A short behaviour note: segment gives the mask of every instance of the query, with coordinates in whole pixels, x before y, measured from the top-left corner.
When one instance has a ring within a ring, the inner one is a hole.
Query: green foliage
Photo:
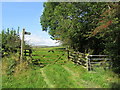
[[[112,58],[113,62],[113,66],[117,68],[118,72],[120,68],[119,59],[120,55],[119,50],[120,52],[120,29],[119,31],[120,25],[119,21],[120,15],[119,10],[120,12],[120,6],[118,2],[114,3],[115,2],[108,3],[102,2],[54,2],[56,3],[50,2],[46,2],[48,3],[44,3],[44,11],[40,19],[41,20],[42,30],[44,31],[48,31],[51,36],[52,39],[60,40],[61,41],[63,45],[68,45],[68,46],[76,51],[79,51],[84,53],[95,54],[107,54]]]
[[[10,30],[8,27],[7,31],[3,30],[2,31],[1,36],[2,34],[2,56],[9,55],[10,53],[17,52],[20,48],[20,42],[19,29],[17,33],[16,30],[11,29],[13,30]]]
[[[0,35],[1,36],[3,37],[1,38],[2,40],[1,39],[2,43],[2,48],[1,49],[2,53],[2,57],[10,55],[12,53],[18,53],[16,52],[20,53],[21,43],[21,41],[19,33],[19,28],[18,26],[18,30],[14,30],[13,28],[11,29],[8,28],[6,31],[4,30],[3,29]],[[28,45],[25,41],[24,48],[25,49],[30,49],[31,48],[30,45]]]
[[[6,70],[6,73],[4,73],[3,72],[2,78],[2,87],[5,88],[119,88],[119,83],[120,79],[117,75],[112,72],[108,70],[106,70],[106,71],[101,68],[98,68],[93,71],[88,72],[86,69],[81,66],[79,66],[72,63],[74,62],[68,61],[67,61],[66,57],[67,57],[67,55],[66,53],[64,58],[63,56],[63,60],[58,60],[61,61],[61,62],[65,60],[68,62],[64,63],[66,64],[53,63],[49,62],[44,68],[42,68],[38,66],[35,67],[35,66],[28,65],[28,66],[26,69],[23,65],[27,66],[24,64],[20,65],[23,67],[18,67],[19,64],[12,68],[10,69],[15,71],[11,74],[7,74],[9,73],[9,67],[14,64],[15,59],[12,58],[13,56],[10,58],[7,58],[7,60],[3,60],[3,66],[2,71]],[[41,56],[45,54],[47,56],[44,58],[51,58],[51,62],[53,60],[54,63],[55,60],[53,56],[57,56],[55,55],[58,54],[59,47],[56,48],[37,48],[37,50],[39,49]],[[55,53],[49,52],[51,53],[45,53],[50,50],[52,50],[51,49],[55,51]],[[60,55],[62,53],[64,54],[65,52],[61,52],[60,51]],[[22,70],[18,71],[17,69],[14,69],[17,68]],[[48,60],[44,59],[44,63],[45,62]],[[8,66],[7,67],[7,68],[4,67]],[[4,57],[3,59],[5,59]]]
[[[64,54],[64,53],[59,47],[57,48],[40,48],[35,50],[35,48],[34,47],[35,52],[34,50],[33,54],[39,55],[41,56],[34,56],[34,58],[40,58],[40,63],[42,60],[43,64],[47,65],[43,68],[44,73],[47,75],[47,79],[49,80],[49,84],[53,84],[55,87],[64,88],[68,88],[68,87],[72,88],[74,87],[81,88],[85,87],[86,88],[93,88],[97,87],[98,88],[102,87],[103,89],[103,87],[110,88],[116,87],[117,88],[119,87],[119,83],[118,78],[113,78],[117,76],[116,75],[110,71],[108,70],[105,71],[103,68],[95,68],[94,71],[89,72],[85,71],[87,70],[85,69],[78,65],[78,66],[70,62],[69,62],[66,60],[66,63],[61,62],[64,61],[65,61],[66,58],[67,60],[67,55],[66,53],[65,56],[62,56],[62,54],[62,53]],[[63,59],[61,60],[57,60],[57,55],[61,55]],[[48,53],[49,50],[54,50],[54,53],[50,52]],[[64,68],[64,67],[68,67],[69,69],[69,70]],[[50,61],[54,61],[52,62],[48,62]],[[56,61],[58,62],[54,63]],[[54,77],[53,75],[54,72]],[[99,75],[99,79],[98,77]]]
[[[15,60],[17,58],[18,60],[18,58],[17,54],[15,59],[14,57],[14,56],[3,57],[2,61],[3,65],[3,67],[2,67],[4,71],[5,73],[6,71],[6,75],[13,75],[13,74],[15,70],[16,64],[17,66],[17,61]]]
[[[44,7],[44,11],[42,16],[41,17],[41,24],[44,32],[45,31],[49,31],[49,33],[52,37],[52,38],[57,40],[60,39],[60,40],[64,45],[68,45],[72,48],[79,51],[84,52],[88,49],[95,49],[98,47],[94,48],[94,45],[97,46],[95,42],[99,40],[96,38],[88,39],[90,31],[94,28],[96,27],[96,23],[98,22],[98,19],[100,16],[102,8],[105,7],[105,3],[83,3],[85,2],[79,3],[75,2],[77,3],[70,2],[68,3],[64,2],[60,3],[56,3],[48,2],[50,3],[45,3]],[[92,44],[93,46],[90,45]]]
[[[120,49],[120,28],[119,30],[120,26],[120,13],[117,11],[120,10],[120,3],[108,3],[108,6],[112,7],[108,9],[107,7],[106,10],[106,11],[110,11],[108,13],[104,13],[104,17],[106,18],[102,19],[103,20],[108,22],[109,20],[112,24],[100,33],[99,33],[94,37],[97,37],[102,38],[103,44],[104,45],[104,49],[103,49],[105,54],[108,54],[112,59],[113,65],[113,69],[116,73],[120,73],[120,58],[119,60],[120,56],[120,51],[119,53]],[[104,23],[103,25],[105,25]]]

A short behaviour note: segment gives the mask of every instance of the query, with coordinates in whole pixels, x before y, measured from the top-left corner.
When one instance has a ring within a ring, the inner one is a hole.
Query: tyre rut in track
[[[44,78],[44,80],[49,87],[50,88],[54,88],[55,87],[50,81],[47,77],[43,69],[41,69],[41,73],[43,78]]]

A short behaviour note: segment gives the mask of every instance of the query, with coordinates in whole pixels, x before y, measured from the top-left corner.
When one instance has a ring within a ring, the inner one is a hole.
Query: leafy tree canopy
[[[74,49],[75,50],[85,53],[94,54],[107,54],[111,56],[114,66],[118,69],[114,69],[119,71],[120,67],[120,63],[119,65],[120,59],[120,28],[120,3],[118,2],[106,2],[108,3],[102,2],[46,2],[48,3],[44,3],[44,10],[42,15],[40,19],[43,31],[48,31],[51,36],[52,39],[60,40],[63,44],[63,45],[67,45]]]

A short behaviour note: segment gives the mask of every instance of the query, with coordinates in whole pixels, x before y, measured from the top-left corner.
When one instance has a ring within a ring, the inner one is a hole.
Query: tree
[[[9,28],[6,30],[8,31],[2,30],[1,36],[2,34],[2,56],[9,55],[10,53],[17,52],[20,47],[20,39],[19,34],[18,36],[15,30],[9,30]]]
[[[52,39],[58,39],[65,45],[67,45],[74,49],[74,50],[79,51],[84,53],[97,54],[107,54],[112,57],[113,62],[113,66],[114,66],[116,71],[119,71],[120,69],[120,63],[119,65],[120,59],[119,60],[120,56],[120,29],[119,31],[120,25],[120,21],[119,23],[120,17],[120,3],[115,2],[105,3],[95,3],[91,2],[87,3],[83,2],[77,3],[79,2],[67,2],[69,3],[64,2],[60,3],[61,2],[52,3],[54,2],[46,2],[48,3],[44,3],[44,10],[43,14],[40,19],[41,20],[42,30],[44,31],[48,31],[51,36]]]
[[[113,64],[114,71],[120,73],[120,62],[119,64],[120,60],[119,57],[120,59],[120,29],[119,31],[120,25],[120,3],[116,2],[118,3],[107,3],[108,8],[106,8],[106,9],[102,15],[101,14],[102,18],[99,20],[98,27],[96,27],[92,33],[93,36],[96,37],[103,38],[104,42],[104,47],[105,45],[104,52],[110,56],[111,56]],[[101,22],[102,20],[102,24]]]
[[[82,3],[67,2],[69,3],[63,2],[62,3],[56,2],[57,3],[50,2],[46,2],[48,3],[44,3],[44,11],[42,17],[41,15],[41,20],[42,30],[44,31],[48,31],[51,36],[52,39],[60,39],[61,41],[64,45],[68,45],[75,50],[77,50],[83,52],[88,51],[88,49],[94,49],[94,45],[97,44],[93,42],[99,41],[96,39],[98,38],[88,38],[89,34],[91,31],[93,29],[98,26],[95,24],[98,22],[98,18],[100,17],[101,12],[100,12],[103,7],[105,7],[106,4],[104,3],[88,3],[80,2]],[[90,45],[92,44],[93,46]]]

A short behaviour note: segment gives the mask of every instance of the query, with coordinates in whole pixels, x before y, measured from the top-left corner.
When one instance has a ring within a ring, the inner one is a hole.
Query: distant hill
[[[44,48],[55,47],[61,47],[59,46],[51,46],[42,45],[38,46],[31,46],[34,48]]]

